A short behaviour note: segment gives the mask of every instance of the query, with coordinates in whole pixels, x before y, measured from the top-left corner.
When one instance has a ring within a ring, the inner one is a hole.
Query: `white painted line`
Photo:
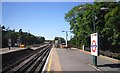
[[[83,62],[96,70],[101,73],[105,73],[103,71],[96,67],[84,60],[85,59],[80,58],[81,62],[82,60]]]
[[[90,64],[87,64],[98,71],[101,71],[99,72],[103,71],[94,66]]]
[[[52,48],[48,57],[44,66],[42,70],[42,73],[44,73],[46,67],[51,54],[53,48]]]

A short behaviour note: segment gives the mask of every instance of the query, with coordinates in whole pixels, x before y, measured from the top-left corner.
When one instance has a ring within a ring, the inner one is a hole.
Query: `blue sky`
[[[21,30],[22,28],[23,32],[28,32],[28,31],[33,34],[37,36],[44,36],[45,38],[45,39],[49,40],[53,40],[55,36],[58,36],[66,38],[65,37],[65,33],[62,32],[62,30],[66,30],[68,31],[70,27],[69,23],[65,21],[64,17],[67,12],[75,6],[82,4],[84,4],[85,3],[75,2],[3,2],[2,5],[2,24],[12,29],[16,29],[17,32],[20,28]],[[68,37],[69,39],[71,35],[72,35],[70,32]]]

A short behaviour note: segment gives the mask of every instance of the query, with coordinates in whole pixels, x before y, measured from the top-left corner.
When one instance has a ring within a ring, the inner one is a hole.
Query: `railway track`
[[[33,72],[37,73],[35,72],[41,73],[44,65],[48,56],[51,49],[52,45],[50,45],[50,44],[42,48],[37,50],[31,54],[28,55],[22,58],[18,61],[17,61],[13,64],[10,65],[2,70],[2,73],[35,73]]]

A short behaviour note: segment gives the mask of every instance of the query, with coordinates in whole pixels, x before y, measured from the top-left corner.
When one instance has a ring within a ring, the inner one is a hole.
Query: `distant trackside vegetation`
[[[26,46],[37,44],[41,44],[44,43],[45,39],[45,38],[40,36],[36,36],[28,32],[23,32],[22,29],[19,29],[18,33],[17,31],[16,33],[15,29],[6,28],[5,26],[1,26],[2,28],[2,46],[3,48],[8,47],[8,39],[12,39],[11,40],[12,47],[19,46],[20,44],[24,44]]]

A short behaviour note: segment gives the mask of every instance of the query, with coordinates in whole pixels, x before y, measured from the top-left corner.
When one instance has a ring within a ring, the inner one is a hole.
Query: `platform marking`
[[[48,66],[47,73],[51,73],[50,72],[52,61],[52,54],[51,54]]]
[[[44,66],[42,70],[42,73],[44,73],[46,67],[48,63],[49,59],[51,55],[52,49],[53,49],[52,47],[48,57]]]

